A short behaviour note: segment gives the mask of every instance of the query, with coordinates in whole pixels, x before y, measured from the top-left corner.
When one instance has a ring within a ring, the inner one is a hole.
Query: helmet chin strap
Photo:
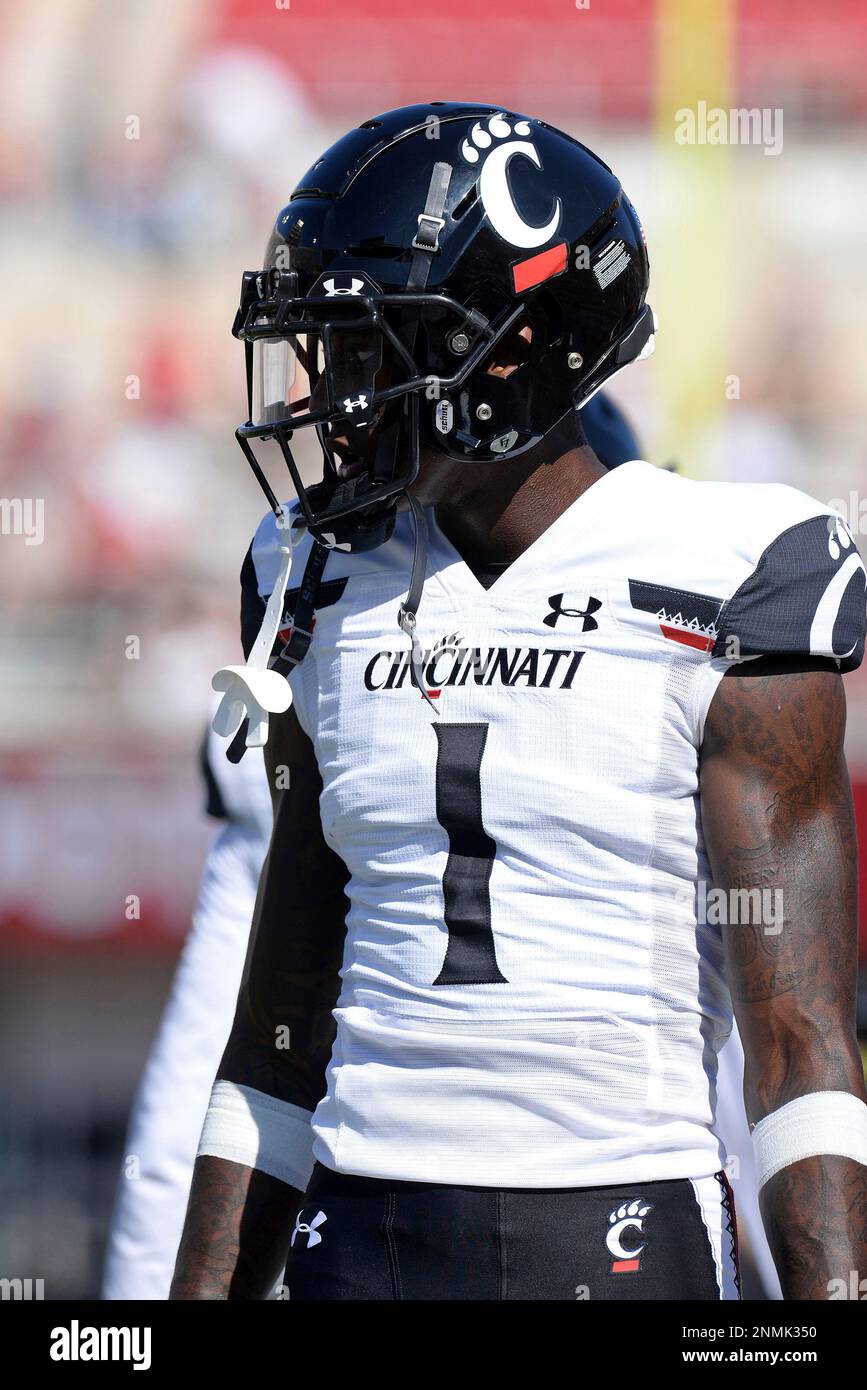
[[[245,665],[231,665],[220,669],[212,678],[212,689],[223,692],[223,697],[212,721],[212,727],[218,735],[230,739],[237,734],[245,718],[248,722],[245,743],[247,747],[263,747],[268,739],[269,713],[282,713],[289,709],[292,698],[291,688],[283,675],[267,668],[282,617],[285,594],[292,560],[293,546],[291,521],[282,510],[277,518],[282,538],[280,544],[280,565],[258,634]]]
[[[259,631],[246,664],[223,667],[212,677],[212,688],[224,694],[212,723],[215,733],[233,741],[229,753],[231,761],[239,761],[246,747],[264,747],[268,738],[270,714],[288,711],[292,701],[292,690],[286,675],[270,668],[274,644],[281,624],[293,553],[292,526],[282,508],[277,521],[281,524],[280,564]],[[412,682],[436,713],[440,713],[427,691],[423,677],[423,652],[416,631],[418,610],[426,572],[428,548],[428,527],[426,515],[416,498],[406,492],[415,527],[414,555],[408,593],[398,612],[398,625],[411,640],[410,669]],[[305,569],[294,615],[292,636],[280,655],[295,668],[306,656],[312,636],[312,619],[317,591],[329,550],[315,541]],[[296,529],[305,529],[295,520]]]
[[[423,652],[417,634],[417,613],[422,594],[426,572],[428,548],[428,527],[427,518],[420,504],[412,494],[405,493],[413,516],[415,529],[415,545],[409,590],[398,612],[398,626],[411,639],[410,671],[412,681],[437,715],[440,711],[427,691],[423,677]]]
[[[417,635],[417,613],[422,594],[427,565],[428,545],[428,524],[424,511],[417,499],[408,490],[404,493],[412,513],[415,530],[414,554],[408,593],[398,612],[398,625],[411,642],[410,671],[412,681],[437,715],[440,711],[426,689],[423,676],[423,651]],[[439,235],[444,225],[443,212],[453,170],[450,164],[441,160],[433,165],[424,211],[418,215],[418,230],[412,244],[414,253],[407,279],[407,290],[413,292],[425,289],[434,258],[439,252]],[[419,325],[414,322],[405,329],[404,338],[408,349],[412,352]],[[418,438],[417,420],[414,438]]]

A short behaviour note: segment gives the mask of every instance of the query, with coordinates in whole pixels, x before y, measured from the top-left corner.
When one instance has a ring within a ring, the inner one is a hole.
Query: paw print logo
[[[457,652],[461,647],[461,637],[456,633],[441,637],[432,648],[432,655],[436,655],[442,652]]]
[[[498,113],[490,118],[485,129],[480,121],[474,125],[469,136],[462,144],[461,152],[467,163],[476,164],[480,157],[480,150],[489,150],[496,140],[504,140],[509,138],[513,133],[523,138],[531,134],[530,123],[524,120],[516,122],[512,128],[502,113]]]
[[[640,1270],[640,1256],[645,1247],[645,1243],[642,1239],[636,1244],[634,1235],[643,1236],[644,1230],[644,1220],[653,1208],[643,1199],[638,1198],[624,1203],[609,1214],[609,1228],[606,1234],[606,1245],[613,1258],[610,1272],[618,1274],[635,1273]],[[626,1237],[626,1232],[634,1232],[630,1236]]]
[[[834,561],[838,560],[842,552],[851,548],[854,543],[849,526],[842,516],[829,516],[827,521],[829,554]]]
[[[423,667],[425,675],[425,690],[428,699],[439,699],[443,686],[457,671],[463,659],[462,638],[456,633],[441,636],[434,646],[424,653]],[[448,659],[451,655],[454,659],[450,663]],[[440,662],[441,657],[447,658]]]
[[[472,166],[480,164],[479,197],[489,221],[499,236],[511,245],[523,249],[534,249],[542,246],[554,236],[560,224],[562,209],[561,199],[555,196],[553,213],[543,226],[533,226],[526,222],[515,204],[509,183],[508,171],[513,158],[528,159],[538,170],[542,170],[541,159],[532,140],[530,123],[520,118],[512,126],[502,113],[496,113],[485,122],[476,122],[461,146],[461,154],[466,163]]]

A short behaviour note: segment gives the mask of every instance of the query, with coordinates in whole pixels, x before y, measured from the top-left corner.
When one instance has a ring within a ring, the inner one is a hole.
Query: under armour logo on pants
[[[320,1210],[312,1220],[308,1223],[302,1221],[302,1210],[298,1213],[290,1244],[294,1247],[296,1236],[303,1234],[307,1234],[307,1249],[319,1244],[323,1238],[319,1233],[317,1228],[323,1224],[327,1219],[326,1215]]]

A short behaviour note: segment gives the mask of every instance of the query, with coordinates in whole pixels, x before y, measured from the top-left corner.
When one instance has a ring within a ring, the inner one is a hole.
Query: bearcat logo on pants
[[[437,698],[445,687],[502,685],[512,688],[570,690],[585,651],[568,648],[502,647],[466,647],[456,633],[440,639],[435,646],[423,652],[422,664],[423,678],[429,695]],[[411,653],[405,649],[400,651],[382,650],[373,655],[365,668],[364,683],[367,691],[396,691],[411,685]]]
[[[610,1272],[615,1275],[640,1272],[640,1256],[645,1247],[645,1242],[641,1240],[636,1244],[636,1237],[642,1237],[644,1219],[653,1208],[641,1198],[623,1204],[609,1214],[609,1228],[606,1234],[606,1245],[613,1258]]]

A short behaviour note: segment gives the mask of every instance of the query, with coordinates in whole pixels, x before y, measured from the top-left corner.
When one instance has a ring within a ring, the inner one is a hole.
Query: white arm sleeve
[[[199,1155],[213,1155],[253,1168],[277,1178],[303,1193],[307,1188],[314,1166],[311,1112],[246,1086],[218,1079],[214,1085],[198,1149]]]

